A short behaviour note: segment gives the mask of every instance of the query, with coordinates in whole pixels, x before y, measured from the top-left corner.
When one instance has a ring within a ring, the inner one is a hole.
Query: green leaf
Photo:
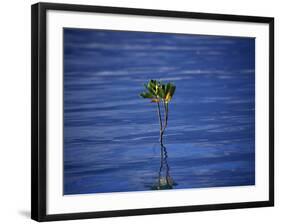
[[[150,80],[150,82],[148,84],[148,89],[153,95],[157,96],[158,94],[158,89],[156,88],[157,84],[157,81],[155,80]]]
[[[148,92],[142,92],[140,95],[141,97],[146,98],[153,98],[153,94],[152,94]]]
[[[171,97],[173,97],[176,87],[177,86],[172,85],[170,88],[169,92],[170,92]]]
[[[153,81],[154,80],[150,80],[150,81],[147,86],[149,90],[150,89],[153,90],[155,89],[155,85]]]
[[[165,87],[165,96],[168,94],[171,87],[171,83],[167,83]]]
[[[164,99],[166,103],[170,102],[172,98],[176,88],[175,85],[174,85],[171,83],[167,83],[165,90],[165,94]]]
[[[165,96],[165,91],[163,87],[162,89],[163,85],[162,84],[160,88],[159,89],[159,93],[158,91],[159,97],[163,99]]]
[[[149,92],[150,93],[155,96],[156,96],[155,90],[153,88],[149,87],[147,89]]]
[[[153,98],[151,101],[151,102],[156,103],[158,103],[160,101],[159,98]]]

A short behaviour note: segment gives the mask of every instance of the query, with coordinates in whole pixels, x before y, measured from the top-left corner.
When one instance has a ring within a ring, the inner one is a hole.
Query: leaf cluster
[[[146,84],[144,84],[145,90],[145,91],[140,94],[141,97],[151,99],[151,102],[160,102],[161,100],[166,103],[169,103],[171,100],[175,92],[176,86],[170,82],[169,82],[165,84],[159,81],[155,80],[151,80]]]

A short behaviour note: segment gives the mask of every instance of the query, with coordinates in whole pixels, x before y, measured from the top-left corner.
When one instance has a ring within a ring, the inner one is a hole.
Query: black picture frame
[[[32,178],[31,183],[31,218],[37,221],[48,221],[78,219],[125,216],[155,214],[200,211],[259,207],[274,206],[274,18],[266,17],[231,15],[174,11],[111,7],[80,5],[47,3],[37,3],[32,6],[32,16],[31,21],[32,29],[31,33],[32,39],[31,59],[32,59],[31,71],[32,75],[32,87],[31,91],[32,95],[31,116],[32,137],[31,174]],[[153,16],[200,19],[209,20],[263,23],[269,25],[269,107],[269,188],[269,201],[263,201],[236,203],[199,205],[193,206],[163,207],[157,208],[120,210],[96,212],[92,212],[48,215],[46,212],[46,148],[46,126],[47,128],[46,111],[47,107],[46,102],[46,42],[47,35],[46,30],[46,14],[48,10],[57,10],[81,12],[95,12],[119,14],[130,15]]]

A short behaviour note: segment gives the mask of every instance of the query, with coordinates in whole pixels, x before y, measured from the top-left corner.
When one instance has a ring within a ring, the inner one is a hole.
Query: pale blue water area
[[[169,188],[181,189],[211,187],[255,185],[255,39],[251,38],[134,32],[78,29],[64,28],[64,194],[75,194],[138,191],[154,190],[159,177],[159,170],[162,163],[162,169],[168,168],[169,177],[173,181]],[[155,104],[139,97],[139,93],[144,89],[143,84],[152,79],[172,82],[178,87],[170,104],[168,126],[165,133],[164,142],[167,156],[161,156],[161,149],[158,142],[159,134],[159,126]],[[167,171],[161,170],[161,175],[167,176]]]

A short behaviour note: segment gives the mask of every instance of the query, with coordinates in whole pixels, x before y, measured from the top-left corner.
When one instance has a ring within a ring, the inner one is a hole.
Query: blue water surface
[[[139,97],[139,93],[143,91],[143,84],[152,79],[172,82],[178,87],[170,104],[168,125],[164,138],[164,143],[167,153],[166,164],[175,189],[251,185],[255,184],[255,38],[191,35],[78,29],[64,28],[64,194],[104,193],[153,190],[158,182],[161,163],[161,149],[158,142],[159,128],[156,105]]]

